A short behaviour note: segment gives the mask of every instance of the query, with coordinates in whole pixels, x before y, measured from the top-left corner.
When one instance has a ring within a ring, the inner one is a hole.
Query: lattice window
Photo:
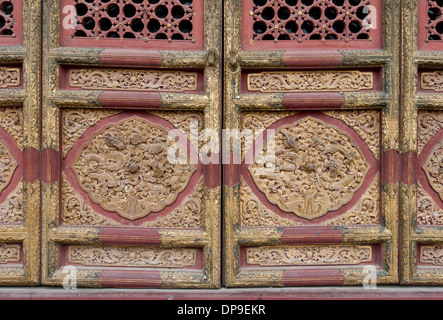
[[[15,36],[14,32],[14,28],[15,20],[13,14],[14,7],[13,0],[0,0],[0,35],[5,36]]]
[[[250,14],[253,19],[253,41],[266,40],[271,40],[277,42],[280,40],[294,40],[300,42],[307,40],[320,40],[324,42],[327,40],[341,40],[347,42],[354,40],[363,40],[372,41],[371,34],[371,28],[369,16],[371,12],[370,0],[253,0],[254,7]]]
[[[78,25],[73,37],[83,38],[108,38],[131,39],[141,39],[145,41],[157,39],[161,39],[170,41],[175,40],[190,40],[194,42],[193,35],[193,0],[79,0],[75,0],[75,6],[77,10],[78,20]]]
[[[428,31],[427,39],[426,42],[430,41],[441,40],[443,39],[443,22],[442,18],[443,10],[443,0],[428,0],[427,2],[428,6],[427,11],[428,16],[426,28]]]

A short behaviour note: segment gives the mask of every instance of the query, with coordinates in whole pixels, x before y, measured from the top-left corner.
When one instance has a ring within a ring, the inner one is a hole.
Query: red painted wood
[[[154,271],[147,271],[115,270],[106,270],[101,273],[98,280],[99,284],[104,288],[108,287],[115,288],[158,288],[162,285],[162,280],[158,272]]]
[[[304,68],[329,68],[339,66],[343,63],[344,58],[342,54],[338,51],[333,51],[327,52],[327,54],[323,51],[311,51],[307,52],[299,51],[286,51],[282,57],[282,61],[285,67],[292,68]]]
[[[24,150],[23,155],[23,163],[24,167],[23,172],[23,178],[27,183],[31,183],[39,179],[40,177],[40,155],[39,151],[34,148],[28,148]]]
[[[287,110],[312,110],[339,109],[344,103],[344,97],[339,93],[285,93],[282,102],[283,107]]]
[[[390,150],[382,153],[381,156],[381,168],[382,166],[381,175],[381,181],[388,184],[394,184],[400,181],[402,173],[400,169],[401,161],[401,157],[397,150]]]
[[[343,275],[341,274],[339,270],[320,269],[311,269],[305,270],[289,270],[285,271],[282,280],[284,286],[309,286],[340,285],[343,283],[344,279]]]
[[[104,49],[99,56],[101,62],[106,66],[118,66],[122,67],[133,66],[144,66],[157,67],[161,66],[162,60],[162,56],[160,51],[149,50],[123,49]]]
[[[410,186],[416,183],[417,179],[417,154],[413,151],[409,151],[401,155],[401,166],[397,167],[395,171],[401,171],[401,181]]]
[[[340,244],[342,241],[344,236],[342,232],[339,228],[335,227],[301,227],[299,228],[284,228],[283,232],[281,236],[281,243],[284,245],[309,244]]]
[[[158,229],[137,228],[119,227],[112,227],[108,228],[104,228],[101,232],[98,237],[101,243],[105,245],[129,245],[152,246],[157,246],[161,244],[161,236]]]
[[[103,107],[114,109],[138,109],[155,110],[159,108],[162,104],[162,99],[160,94],[156,92],[147,92],[111,91],[105,91],[99,96],[99,101]]]
[[[51,184],[56,182],[60,180],[60,153],[52,149],[45,149],[42,153],[42,182],[47,184]]]

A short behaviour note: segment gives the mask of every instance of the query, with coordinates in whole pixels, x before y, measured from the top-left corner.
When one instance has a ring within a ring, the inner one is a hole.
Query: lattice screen
[[[13,36],[14,36],[14,24],[15,22],[13,14],[14,6],[13,1],[7,0],[0,0],[0,35]]]

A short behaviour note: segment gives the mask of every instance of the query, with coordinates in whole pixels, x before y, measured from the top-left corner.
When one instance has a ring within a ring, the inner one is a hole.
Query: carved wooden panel
[[[240,132],[241,140],[225,144],[225,157],[231,161],[226,166],[224,200],[226,223],[224,232],[226,283],[230,287],[260,286],[361,285],[364,279],[364,268],[369,265],[376,269],[379,284],[398,284],[398,228],[397,219],[400,176],[398,155],[400,118],[398,101],[399,87],[399,19],[400,1],[351,1],[227,0],[225,4],[225,103],[224,124],[228,130]],[[383,57],[373,48],[383,48]],[[366,23],[374,25],[366,29]]]
[[[43,151],[43,244],[44,255],[42,280],[45,285],[62,286],[65,275],[62,270],[68,266],[77,268],[78,287],[175,288],[216,288],[220,286],[220,196],[221,188],[219,159],[220,149],[211,149],[215,163],[204,162],[205,133],[216,140],[221,127],[220,112],[221,1],[182,0],[138,1],[106,1],[58,0],[45,7],[44,33],[49,35],[44,45],[43,68],[44,72]],[[63,25],[63,20],[69,21],[69,5],[73,5],[77,14],[77,28],[66,30]]]
[[[40,41],[41,1],[15,0],[0,0],[0,86],[1,90],[0,101],[0,286],[15,286],[38,285],[40,275],[40,246],[39,242],[40,226],[40,191],[39,166],[40,134],[39,130],[40,114],[40,78],[39,74],[40,58]]]

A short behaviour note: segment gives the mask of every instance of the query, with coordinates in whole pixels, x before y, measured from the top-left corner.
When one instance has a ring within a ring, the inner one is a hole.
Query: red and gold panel
[[[399,1],[292,1],[230,0],[225,6],[225,54],[227,58],[225,66],[225,125],[227,129],[241,131],[241,148],[234,142],[225,146],[231,161],[224,165],[226,284],[231,287],[266,286],[361,285],[367,275],[365,271],[369,265],[376,271],[378,284],[398,284],[397,258],[398,232],[397,220],[400,173],[399,140],[398,78],[399,58],[398,54],[399,34],[395,27]]]
[[[217,139],[221,126],[220,113],[221,1],[182,0],[104,1],[53,1],[45,10],[47,18],[44,28],[51,34],[44,45],[45,56],[44,63],[44,96],[46,103],[43,121],[43,228],[44,258],[43,281],[46,285],[61,286],[65,278],[64,267],[77,269],[78,285],[82,287],[167,288],[216,288],[220,286],[220,164],[204,162],[205,132]],[[77,14],[75,28],[64,28],[63,22],[73,11]],[[212,148],[212,158],[219,159],[220,150]]]

